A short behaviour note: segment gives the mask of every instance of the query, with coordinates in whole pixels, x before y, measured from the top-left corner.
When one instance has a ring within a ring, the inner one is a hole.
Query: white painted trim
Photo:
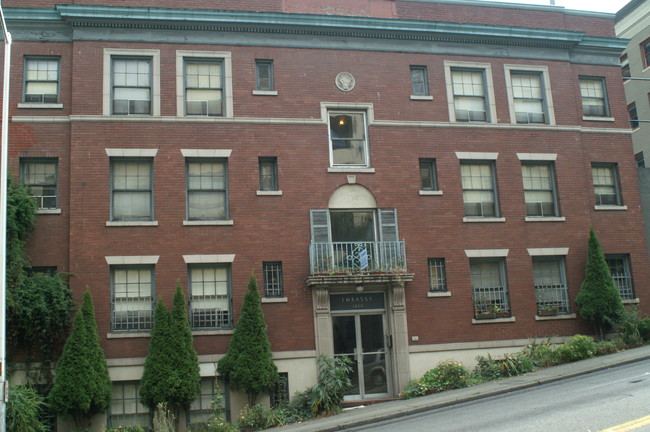
[[[472,319],[472,324],[491,324],[508,323],[512,323],[516,322],[516,318],[514,317],[507,317],[509,318],[505,318],[483,319],[479,320],[475,319]]]
[[[576,314],[558,314],[560,315],[548,316],[543,316],[535,315],[535,320],[538,321],[550,321],[559,320],[574,319],[578,318]]]
[[[258,96],[277,96],[278,94],[279,93],[275,90],[253,90],[252,93],[253,95]]]
[[[153,265],[157,264],[160,256],[156,255],[157,256],[105,256],[106,261],[108,265]]]
[[[177,111],[177,116],[184,118],[193,118],[197,116],[186,116],[184,108],[184,91],[185,87],[184,82],[184,58],[197,58],[220,59],[223,61],[224,86],[221,96],[225,98],[224,110],[222,118],[234,117],[234,108],[232,84],[232,52],[221,51],[176,50],[176,89]]]
[[[504,217],[477,217],[466,216],[464,217],[463,218],[463,222],[466,223],[501,223],[506,222],[506,218]]]
[[[426,196],[439,196],[443,195],[443,191],[441,190],[419,190],[419,195]]]
[[[44,103],[18,103],[16,108],[23,109],[61,109],[63,108],[63,104],[57,103],[58,104]]]
[[[444,70],[446,86],[448,106],[449,118],[451,122],[457,122],[455,111],[455,105],[452,79],[451,72],[451,68],[458,68],[473,69],[484,73],[486,89],[484,89],[487,100],[487,105],[488,115],[490,120],[486,122],[460,122],[463,123],[470,123],[483,125],[493,123],[497,123],[496,105],[492,75],[490,63],[474,62],[444,61]]]
[[[180,149],[183,157],[187,158],[191,157],[198,158],[229,158],[232,152],[232,149]]]
[[[610,122],[614,122],[615,120],[615,118],[611,117],[599,117],[587,116],[583,116],[582,119],[584,121],[593,121]]]
[[[507,257],[510,249],[480,249],[478,250],[464,250],[465,253],[468,258],[484,258],[503,257]]]
[[[562,216],[563,217],[544,217],[546,216],[538,217],[526,216],[525,219],[526,222],[562,222],[566,221],[566,217]]]
[[[38,209],[36,210],[36,214],[41,215],[57,215],[62,213],[62,211],[59,207],[58,209]]]
[[[230,226],[234,225],[234,220],[184,220],[183,223],[184,226]]]
[[[568,255],[569,251],[569,247],[561,247],[557,248],[528,248],[527,251],[530,256],[564,256]]]
[[[321,112],[321,118],[324,123],[328,125],[328,110],[355,110],[360,111],[365,110],[367,117],[367,125],[373,124],[375,120],[374,115],[374,107],[373,103],[351,102],[320,102]]]
[[[609,211],[607,210],[616,211],[623,211],[628,210],[628,207],[625,205],[620,206],[616,205],[596,205],[595,207],[594,205],[594,210],[599,211]]]
[[[288,303],[288,298],[286,297],[272,297],[274,298],[268,297],[262,297],[261,300],[262,303]]]
[[[111,69],[111,58],[114,56],[128,56],[151,57],[152,63],[152,79],[151,86],[152,90],[151,101],[151,116],[160,116],[160,50],[154,49],[133,49],[111,48],[104,48],[103,53],[103,115],[108,116],[113,116],[111,106],[112,101],[111,94],[111,86],[112,82]],[[134,116],[122,115],[117,115],[121,118]]]
[[[107,148],[105,149],[107,156],[112,157],[155,157],[157,153],[158,149],[135,149],[113,148]]]
[[[283,194],[282,190],[277,190],[267,191],[257,190],[256,193],[257,196],[279,196],[283,195]]]
[[[411,95],[410,98],[411,100],[420,101],[433,101],[433,96],[431,95]]]
[[[448,291],[442,292],[434,292],[428,291],[427,293],[427,297],[433,298],[434,297],[451,297],[452,293]]]
[[[122,333],[118,332],[110,332],[106,334],[107,339],[115,339],[138,338],[150,338],[151,334],[148,332],[130,332],[132,333],[126,332]]]
[[[637,298],[632,299],[622,300],[623,304],[639,304],[640,302],[641,301]]]
[[[360,173],[375,173],[375,168],[370,168],[352,167],[348,168],[338,167],[328,167],[327,172],[332,173],[349,173],[353,172]]]
[[[498,348],[522,347],[530,344],[530,339],[508,339],[504,340],[493,340],[469,342],[462,342],[438,344],[409,345],[409,353],[419,353],[438,352],[453,351],[476,350]],[[554,344],[564,342],[570,339],[570,336],[554,336],[549,338],[549,342]]]
[[[519,160],[528,161],[557,161],[557,153],[516,153]]]
[[[499,153],[497,152],[455,152],[456,156],[459,160],[497,160]]]
[[[133,227],[140,226],[138,227],[153,226],[158,226],[158,221],[106,221],[106,227]]]
[[[235,261],[236,254],[215,254],[213,255],[183,255],[184,262],[187,264],[194,264],[211,263],[209,264],[218,263],[231,263]]]
[[[548,67],[544,65],[530,65],[508,64],[503,64],[506,84],[506,88],[509,106],[510,119],[512,124],[517,124],[514,106],[514,101],[512,89],[511,74],[512,71],[519,72],[527,72],[540,73],[544,92],[544,100],[546,107],[548,117],[547,124],[552,126],[556,124],[549,74]]]

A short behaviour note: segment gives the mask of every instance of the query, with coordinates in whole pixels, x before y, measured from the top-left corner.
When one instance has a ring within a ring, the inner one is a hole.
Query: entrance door
[[[388,380],[389,375],[387,367],[384,331],[384,319],[383,314],[356,314],[352,315],[332,315],[334,348],[334,357],[347,357],[351,359],[353,366],[353,372],[351,373],[352,387],[345,395],[347,399],[366,399],[387,396],[389,391]]]

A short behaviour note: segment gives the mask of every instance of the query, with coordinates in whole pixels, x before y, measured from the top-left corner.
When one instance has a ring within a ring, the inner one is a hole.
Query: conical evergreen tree
[[[94,376],[91,382],[93,387],[91,398],[90,414],[105,412],[108,408],[111,400],[111,381],[109,376],[107,364],[103,349],[101,348],[99,336],[97,330],[94,308],[91,294],[87,291],[84,295],[84,302],[81,309],[86,325],[88,341],[87,345],[89,350],[88,356],[89,356]]]
[[[142,403],[153,411],[158,404],[165,403],[169,400],[172,390],[175,386],[175,375],[174,370],[176,366],[170,359],[174,356],[170,343],[171,339],[170,316],[162,300],[158,300],[154,315],[154,320],[148,352],[144,365],[144,372],[141,380],[140,395]]]
[[[266,325],[254,274],[250,279],[239,319],[235,328],[227,353],[218,363],[217,367],[218,373],[248,394],[249,405],[254,405],[257,395],[270,390],[277,380],[277,368],[272,359],[271,348],[266,331]]]
[[[89,331],[82,311],[78,311],[75,317],[72,332],[65,343],[62,355],[57,364],[55,374],[55,381],[49,396],[49,402],[53,410],[63,417],[72,417],[78,430],[85,427],[88,420],[88,416],[93,406],[93,398],[96,392],[94,382],[95,374],[92,363],[93,359],[90,356],[89,341],[92,339],[88,336]]]
[[[620,318],[624,310],[620,295],[614,283],[599,241],[592,227],[589,234],[588,253],[585,274],[585,278],[576,299],[581,317],[593,323],[598,337],[602,338],[608,328]]]

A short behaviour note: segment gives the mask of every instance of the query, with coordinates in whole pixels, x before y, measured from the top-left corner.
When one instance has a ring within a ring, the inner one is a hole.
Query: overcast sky
[[[568,9],[582,10],[602,12],[615,13],[628,3],[631,0],[555,0],[555,6],[562,6]],[[497,0],[499,1],[511,3],[520,3],[542,5],[549,5],[552,0]],[[496,0],[482,0],[485,1],[498,1]]]

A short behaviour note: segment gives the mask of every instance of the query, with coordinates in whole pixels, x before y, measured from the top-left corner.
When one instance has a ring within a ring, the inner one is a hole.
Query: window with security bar
[[[223,160],[201,158],[199,159],[188,159],[186,163],[187,187],[187,216],[188,220],[224,220],[228,218],[227,173],[227,162]]]
[[[611,205],[618,206],[622,204],[618,181],[618,173],[616,164],[610,163],[592,163],[592,175],[594,186],[595,197],[597,206],[606,205]]]
[[[630,267],[629,255],[606,255],[606,261],[615,284],[620,294],[622,300],[631,300],[635,299],[632,275]]]
[[[153,221],[153,158],[111,158],[111,221]]]
[[[152,62],[151,58],[129,58],[113,57],[112,62],[112,114],[121,115],[151,115],[152,87]]]
[[[263,262],[264,284],[264,297],[283,297],[284,295],[282,271],[282,262]]]
[[[599,117],[609,117],[609,112],[605,82],[604,78],[592,77],[580,77],[580,87],[582,102],[584,116]]]
[[[553,163],[539,163],[531,162],[522,164],[522,175],[527,216],[532,217],[553,217],[558,215],[556,200],[556,194],[554,180]]]
[[[196,423],[207,422],[214,414],[214,410],[218,407],[213,407],[216,395],[220,395],[221,403],[220,409],[224,412],[227,421],[229,418],[229,393],[227,383],[220,377],[202,377],[200,383],[200,392],[191,404],[187,412],[186,419],[191,431],[196,429],[190,427]],[[201,426],[197,425],[197,430]]]
[[[230,273],[230,265],[206,264],[208,265],[193,265],[189,267],[189,295],[190,305],[189,309],[191,327],[195,329],[227,329],[232,328]]]
[[[472,287],[475,319],[486,319],[504,317],[510,317],[510,308],[506,283],[505,272],[505,262],[503,258],[497,259],[470,259],[470,272]]]
[[[110,406],[108,412],[108,424],[109,428],[128,427],[138,425],[145,428],[151,427],[151,414],[148,407],[142,404],[140,397],[140,383],[136,381],[126,381],[122,382],[112,382],[112,394]]]
[[[224,99],[223,94],[224,81],[222,60],[185,59],[185,115],[208,116],[223,116],[224,111],[223,106]]]
[[[461,177],[463,192],[463,196],[465,215],[469,217],[498,217],[499,215],[496,197],[496,188],[494,166],[493,161],[461,161]]]
[[[522,124],[543,124],[548,122],[544,96],[544,91],[542,77],[541,73],[512,72],[511,77],[512,93],[516,122]]]
[[[58,159],[20,159],[20,165],[21,183],[25,185],[29,188],[30,193],[36,201],[38,209],[54,209],[58,208],[57,195],[57,189]]]
[[[26,57],[24,61],[24,91],[23,100],[25,103],[48,104],[56,104],[59,100],[59,77],[60,61],[58,58],[38,57]]]
[[[447,292],[447,282],[446,277],[445,262],[444,258],[428,258],[429,282],[430,292]]]
[[[154,303],[154,266],[116,266],[111,268],[112,290],[112,318],[111,322],[113,331],[148,331],[152,327]]]
[[[484,122],[489,121],[485,88],[485,72],[482,70],[460,69],[451,69],[451,73],[456,121],[463,122]]]
[[[535,293],[538,315],[554,315],[560,313],[569,313],[569,303],[564,261],[564,257],[558,256],[545,256],[541,257],[533,257],[533,272]]]

